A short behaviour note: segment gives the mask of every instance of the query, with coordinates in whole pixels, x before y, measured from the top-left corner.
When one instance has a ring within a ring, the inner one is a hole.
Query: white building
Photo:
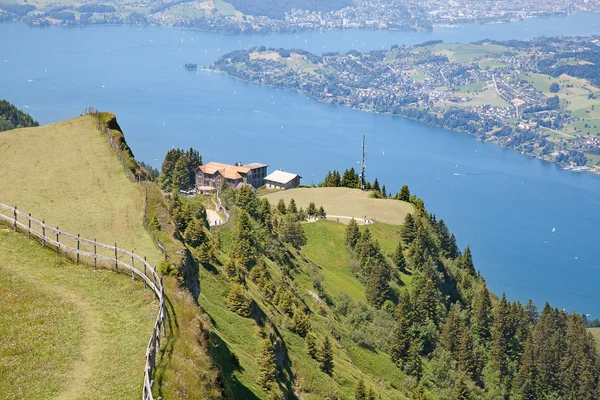
[[[277,170],[265,177],[265,185],[267,189],[290,189],[299,186],[300,180],[302,177],[296,174],[285,172],[281,170]]]

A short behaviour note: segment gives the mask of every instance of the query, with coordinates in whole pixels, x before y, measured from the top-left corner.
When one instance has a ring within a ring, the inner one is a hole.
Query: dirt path
[[[207,220],[208,220],[210,226],[213,226],[222,225],[223,221],[221,217],[220,217],[218,213],[210,209],[206,209],[207,216]]]

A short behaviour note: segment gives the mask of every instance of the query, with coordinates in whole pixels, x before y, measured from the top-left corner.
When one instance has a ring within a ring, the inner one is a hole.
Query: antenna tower
[[[361,173],[360,177],[361,181],[360,184],[361,190],[364,190],[366,185],[365,170],[366,170],[365,155],[365,135],[363,135],[362,138],[362,148],[361,169]]]

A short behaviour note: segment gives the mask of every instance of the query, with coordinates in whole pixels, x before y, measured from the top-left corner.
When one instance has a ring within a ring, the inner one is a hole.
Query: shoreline
[[[390,112],[379,112],[372,110],[368,110],[364,108],[350,106],[343,104],[337,104],[322,98],[318,98],[303,90],[297,90],[282,86],[277,86],[246,80],[230,74],[225,71],[218,69],[205,66],[197,70],[212,73],[217,72],[225,75],[240,82],[271,88],[284,90],[295,93],[302,94],[309,98],[324,104],[339,106],[353,110],[396,118],[404,118],[408,120],[417,122],[423,125],[441,129],[451,132],[467,135],[483,143],[492,144],[515,153],[518,153],[529,158],[536,159],[558,166],[561,170],[568,171],[580,174],[585,172],[594,175],[600,176],[600,169],[583,166],[564,166],[557,162],[543,158],[534,154],[525,153],[521,151],[514,150],[495,141],[483,140],[479,137],[468,132],[435,125],[429,124],[419,119],[400,114],[393,114]]]

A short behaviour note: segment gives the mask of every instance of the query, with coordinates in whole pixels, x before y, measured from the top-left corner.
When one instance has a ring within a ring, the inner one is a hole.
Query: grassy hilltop
[[[0,239],[0,270],[3,274],[1,299],[11,310],[0,318],[0,341],[21,355],[0,366],[1,371],[11,371],[0,378],[0,387],[10,388],[2,393],[9,398],[25,398],[24,388],[30,390],[31,397],[88,398],[137,398],[141,394],[145,350],[157,310],[150,293],[142,289],[127,276],[108,271],[93,271],[88,267],[75,267],[34,243],[3,230]],[[2,186],[0,202],[12,205],[65,231],[135,251],[154,265],[161,263],[162,255],[143,225],[144,192],[142,187],[129,181],[121,164],[109,145],[107,135],[98,130],[95,116],[83,116],[74,119],[45,126],[0,132],[0,182]],[[215,371],[206,350],[205,333],[210,323],[196,306],[191,295],[178,280],[166,276],[165,283],[169,316],[168,335],[155,375],[155,395],[170,398],[202,399],[219,397]],[[163,223],[162,230],[155,232],[166,245],[171,257],[168,263],[182,269],[185,260],[183,245],[171,237],[173,230],[160,190],[149,184],[148,218],[155,216]],[[40,356],[43,361],[53,357],[52,370],[38,380],[32,356]],[[114,137],[123,137],[114,115],[104,112],[100,118],[113,129]],[[42,342],[31,350],[23,345],[34,334],[41,334]],[[22,299],[37,299],[41,311],[36,312]],[[15,318],[26,317],[21,324],[14,325]],[[98,384],[101,378],[108,382],[103,389]],[[70,377],[79,378],[71,383]]]

